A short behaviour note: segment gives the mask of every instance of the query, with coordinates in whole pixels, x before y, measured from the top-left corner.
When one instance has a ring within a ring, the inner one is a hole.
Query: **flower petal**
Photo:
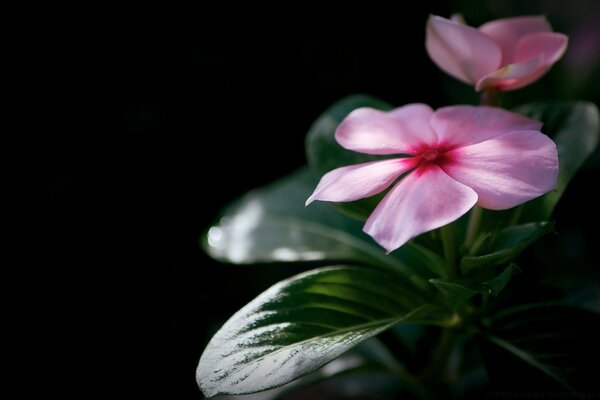
[[[443,107],[437,110],[431,120],[431,124],[439,139],[441,144],[450,147],[471,145],[482,142],[515,130],[538,130],[543,126],[541,122],[499,108],[483,106],[468,106],[463,105]]]
[[[544,32],[524,36],[516,45],[513,57],[514,63],[506,66],[484,77],[477,82],[476,91],[491,87],[504,91],[518,89],[531,83],[542,77],[555,62],[560,59],[566,50],[568,40],[567,36],[559,33]]]
[[[476,90],[480,91],[484,89],[491,88],[503,91],[513,90],[524,86],[541,77],[547,70],[542,64],[541,58],[538,57],[521,63],[509,64],[498,70],[480,79],[476,85]]]
[[[414,237],[452,222],[467,212],[477,201],[477,194],[470,188],[449,177],[444,171],[437,166],[433,165],[425,168],[420,168],[409,174],[398,183],[384,198],[368,219],[363,230],[372,237],[389,252],[395,250]]]
[[[475,145],[459,148],[448,153],[448,157],[453,161],[443,166],[447,174],[458,181],[474,189],[479,197],[478,204],[485,208],[497,210],[510,208],[539,196],[553,189],[556,184],[558,169],[558,161],[557,150],[554,142],[545,135],[536,131],[515,131]]]
[[[502,58],[501,65],[507,65],[515,62],[513,57],[517,43],[522,37],[528,34],[540,32],[551,32],[552,28],[544,16],[523,16],[510,18],[500,19],[488,22],[480,26],[479,30],[495,41],[502,51]]]
[[[391,111],[386,112],[370,108],[360,108],[353,111],[344,119],[335,132],[336,141],[344,148],[362,153],[383,155],[388,154],[411,154],[414,148],[424,144],[437,144],[437,139],[429,124],[433,112],[429,106],[422,104],[410,104]]]
[[[437,136],[431,127],[430,122],[434,112],[429,105],[419,103],[415,103],[399,107],[389,112],[389,115],[403,124],[403,133],[406,141],[419,147],[422,144],[433,145],[437,144],[438,140]]]
[[[541,32],[524,36],[516,43],[513,62],[520,62],[529,60],[533,58],[540,58],[543,66],[550,66],[560,59],[566,50],[568,41],[568,37],[564,34],[551,32]]]
[[[500,48],[493,40],[475,28],[450,20],[436,16],[430,16],[426,30],[426,49],[432,60],[443,70],[454,77],[468,83],[474,84],[482,77],[499,68],[502,56]]]
[[[348,202],[372,196],[384,190],[389,186],[402,174],[410,169],[414,166],[414,160],[411,158],[403,158],[371,162],[338,168],[325,174],[321,179],[315,190],[306,202],[306,206],[315,200],[338,202]]]

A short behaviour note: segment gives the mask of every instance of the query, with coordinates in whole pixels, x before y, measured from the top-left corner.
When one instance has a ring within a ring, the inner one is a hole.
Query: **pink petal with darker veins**
[[[426,49],[432,60],[443,70],[454,77],[468,83],[474,84],[482,77],[496,70],[501,66],[502,54],[500,47],[490,38],[475,28],[447,19],[435,16],[430,16],[426,30]]]
[[[510,208],[539,196],[553,189],[556,185],[558,170],[558,160],[556,147],[553,141],[540,132],[528,130],[511,132],[483,142],[451,151],[446,155],[453,161],[444,165],[443,169],[451,177],[475,190],[479,197],[478,204],[484,208],[498,210]]]
[[[477,201],[477,194],[470,188],[449,177],[439,166],[432,165],[417,169],[406,176],[387,194],[368,219],[363,230],[372,237],[389,252],[398,248],[411,239],[422,233],[438,228],[454,221],[467,212]]]
[[[538,130],[543,126],[541,122],[523,116],[500,108],[481,106],[448,106],[437,110],[431,120],[431,124],[441,143],[447,147],[465,146],[485,141],[515,130]]]
[[[410,158],[404,158],[372,162],[342,167],[329,172],[322,177],[316,189],[306,202],[306,206],[315,200],[338,202],[348,202],[372,196],[384,190],[389,186],[403,173],[414,167],[414,160]]]

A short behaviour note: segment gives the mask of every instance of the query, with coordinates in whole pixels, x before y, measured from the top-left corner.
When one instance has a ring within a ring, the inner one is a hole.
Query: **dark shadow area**
[[[351,10],[350,16],[320,14],[320,10],[270,10],[257,17],[242,10],[182,10],[169,15],[137,13],[120,19],[116,10],[105,17],[57,25],[35,37],[24,53],[33,58],[27,64],[28,85],[13,100],[20,126],[5,133],[7,169],[2,173],[2,187],[7,204],[7,279],[11,322],[9,329],[19,341],[14,369],[27,377],[25,389],[86,398],[96,395],[190,399],[202,399],[193,375],[201,353],[213,333],[234,312],[274,282],[303,270],[304,266],[227,266],[210,259],[197,244],[200,236],[227,203],[247,191],[284,175],[305,164],[304,137],[313,120],[332,102],[351,93],[369,93],[397,105],[420,101],[438,107],[450,102],[446,94],[448,80],[428,58],[423,45],[427,14],[447,15],[459,8],[440,1],[411,3],[410,13],[399,14],[385,9]],[[590,238],[595,225],[581,207],[595,207],[587,198],[586,183],[599,176],[593,164],[573,184],[558,212],[562,220],[556,226],[571,236],[573,259],[589,269],[599,255]]]

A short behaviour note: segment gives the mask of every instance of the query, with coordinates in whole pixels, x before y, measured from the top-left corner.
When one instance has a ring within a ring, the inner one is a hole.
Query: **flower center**
[[[437,150],[433,149],[429,149],[422,151],[420,155],[423,160],[429,162],[435,162],[439,155],[439,153]]]

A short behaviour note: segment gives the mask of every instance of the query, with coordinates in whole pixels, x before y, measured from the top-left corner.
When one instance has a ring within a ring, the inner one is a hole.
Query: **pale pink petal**
[[[480,26],[479,30],[495,41],[502,51],[502,58],[501,65],[506,65],[515,62],[513,56],[517,42],[524,36],[528,34],[540,32],[552,32],[551,27],[545,17],[541,16],[523,16],[490,21]]]
[[[430,16],[427,24],[426,35],[426,49],[432,60],[443,70],[454,77],[468,83],[474,84],[482,77],[499,68],[502,56],[500,48],[493,40],[475,28],[464,25],[458,22],[435,16]]]
[[[476,85],[476,90],[480,91],[485,89],[492,88],[502,91],[514,90],[524,86],[541,77],[548,69],[542,65],[541,58],[535,58],[521,63],[509,64],[498,70],[480,79]]]
[[[431,145],[437,144],[438,139],[430,124],[431,118],[434,112],[429,105],[418,103],[413,103],[397,108],[389,112],[389,115],[401,122],[403,127],[403,133],[407,141],[414,143],[417,147],[424,144]]]
[[[434,114],[431,120],[431,124],[438,137],[442,146],[448,147],[465,146],[478,143],[515,130],[538,130],[543,126],[541,122],[523,116],[500,108],[483,106],[474,106],[460,105],[440,108]]]
[[[402,174],[410,169],[414,166],[414,160],[411,158],[401,158],[388,160],[371,162],[338,168],[325,174],[321,179],[315,190],[306,202],[306,206],[315,200],[337,202],[348,202],[372,196],[384,190],[389,186]]]
[[[478,144],[456,149],[446,154],[451,161],[442,167],[451,177],[475,190],[479,197],[478,204],[485,208],[497,210],[510,208],[539,196],[553,189],[556,184],[558,169],[557,149],[553,141],[540,132],[529,130],[525,131],[515,131]]]
[[[540,58],[543,66],[550,66],[560,59],[566,50],[568,41],[568,37],[562,33],[544,32],[526,35],[517,42],[512,63],[523,62],[535,58]]]
[[[412,154],[414,149],[425,144],[437,144],[437,138],[428,124],[433,113],[430,107],[423,104],[411,104],[388,112],[386,112],[370,108],[360,108],[353,111],[344,119],[335,132],[336,141],[343,147],[361,153],[382,155],[389,154]]]
[[[425,232],[438,228],[454,221],[467,212],[477,201],[477,194],[470,188],[449,177],[446,173],[437,166],[431,165],[414,171],[400,181],[384,198],[368,219],[363,230],[372,237],[389,252],[393,251],[411,239]]]
[[[525,86],[537,80],[544,75],[555,62],[562,57],[566,49],[568,41],[567,36],[559,33],[544,32],[526,35],[520,39],[516,45],[513,57],[515,62],[506,66],[484,77],[477,82],[476,89],[478,91],[488,88],[494,88],[503,91],[514,90]]]

